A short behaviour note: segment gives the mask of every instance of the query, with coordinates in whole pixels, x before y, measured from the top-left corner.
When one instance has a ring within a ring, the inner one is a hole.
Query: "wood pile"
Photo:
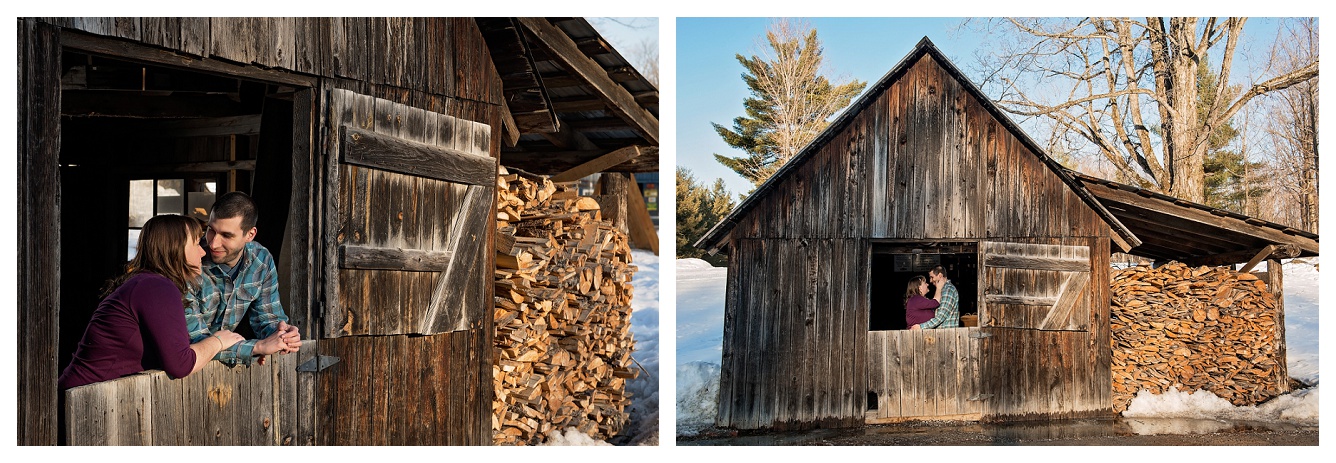
[[[1237,405],[1257,404],[1280,394],[1278,363],[1286,361],[1277,350],[1276,299],[1263,282],[1252,274],[1236,272],[1226,267],[1191,267],[1175,262],[1156,268],[1141,266],[1113,272],[1111,317],[1112,339],[1112,381],[1115,412],[1124,412],[1139,389],[1159,394],[1173,387],[1185,392],[1206,390]]]
[[[625,389],[626,381],[640,374],[631,357],[634,346],[630,325],[633,272],[627,236],[602,219],[598,202],[546,178],[507,173],[503,167],[498,183],[494,321],[495,325],[493,375],[495,391],[493,425],[496,445],[529,445],[543,443],[549,436],[573,427],[600,441],[618,434],[626,423],[630,394]]]

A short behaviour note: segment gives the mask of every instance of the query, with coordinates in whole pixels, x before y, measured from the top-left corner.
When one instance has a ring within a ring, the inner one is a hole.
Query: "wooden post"
[[[1277,384],[1278,392],[1283,393],[1290,391],[1287,363],[1284,316],[1284,306],[1283,271],[1281,261],[1277,259],[1267,259],[1266,282],[1268,290],[1276,297],[1275,312],[1275,326],[1276,332],[1275,336],[1277,364]]]
[[[629,174],[618,172],[605,172],[600,177],[599,182],[600,186],[599,190],[600,194],[595,197],[601,207],[603,219],[611,221],[619,232],[629,235],[627,220],[627,205],[628,189],[632,188]]]
[[[18,329],[17,358],[18,395],[17,400],[17,444],[22,445],[56,445],[59,433],[57,383],[60,365],[56,364],[59,343],[60,277],[61,180],[58,163],[61,143],[60,102],[61,49],[62,37],[58,27],[27,19],[20,21],[19,96],[18,211],[18,267],[16,312]]]

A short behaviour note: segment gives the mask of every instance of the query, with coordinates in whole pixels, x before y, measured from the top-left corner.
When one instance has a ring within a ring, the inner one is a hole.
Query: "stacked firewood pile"
[[[1185,392],[1206,390],[1237,405],[1256,404],[1280,394],[1278,363],[1284,361],[1276,350],[1275,297],[1256,276],[1222,267],[1190,267],[1176,262],[1157,268],[1142,266],[1114,272],[1112,280],[1112,374],[1114,406],[1117,412],[1125,411],[1139,389],[1159,394],[1173,387]]]
[[[601,219],[599,202],[544,178],[503,172],[498,181],[495,287],[495,344],[493,422],[494,442],[499,445],[538,444],[568,428],[575,428],[596,439],[606,439],[620,432],[626,421],[630,396],[624,384],[639,373],[631,357],[634,346],[630,328],[633,267],[626,235]]]

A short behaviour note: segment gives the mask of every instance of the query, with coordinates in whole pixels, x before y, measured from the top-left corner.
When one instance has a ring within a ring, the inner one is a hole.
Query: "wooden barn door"
[[[1075,417],[1098,406],[1092,405],[1087,387],[1098,383],[1090,354],[1096,349],[1108,349],[1107,345],[1097,346],[1091,333],[1091,285],[1105,283],[1092,281],[1091,253],[1089,246],[1073,246],[985,242],[980,244],[982,267],[981,284],[982,292],[980,364],[980,398],[983,402],[983,420],[996,420]]]
[[[497,163],[490,155],[490,126],[335,88],[325,93],[323,132],[324,161],[321,308],[314,349],[304,349],[298,372],[307,376],[301,387],[316,415],[300,434],[317,445],[482,445],[490,443],[490,319],[495,190]]]
[[[983,262],[983,300],[985,309],[980,321],[980,326],[1046,330],[1087,331],[1090,325],[1089,285],[1092,268],[1089,247],[988,242],[979,244]]]
[[[329,97],[328,143],[325,240],[326,272],[323,335],[327,337],[350,335],[429,334],[464,330],[477,325],[489,305],[485,292],[490,283],[488,231],[493,225],[497,160],[488,157],[490,126],[439,114],[343,90],[331,90]]]

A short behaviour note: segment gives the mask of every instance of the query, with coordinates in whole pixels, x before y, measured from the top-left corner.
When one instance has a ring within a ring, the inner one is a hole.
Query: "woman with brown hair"
[[[905,297],[905,312],[907,327],[911,327],[932,319],[936,310],[939,306],[939,302],[925,297],[928,290],[927,279],[923,276],[915,276],[909,281]]]
[[[199,343],[190,344],[184,313],[184,295],[199,285],[200,265],[204,252],[199,243],[203,233],[202,226],[196,219],[177,215],[164,215],[151,218],[143,227],[138,242],[138,252],[127,265],[125,273],[109,282],[104,292],[104,298],[95,311],[70,363],[58,378],[60,390],[117,378],[150,369],[162,369],[174,378],[180,378],[200,370],[218,351],[244,339],[231,331],[219,331]]]

